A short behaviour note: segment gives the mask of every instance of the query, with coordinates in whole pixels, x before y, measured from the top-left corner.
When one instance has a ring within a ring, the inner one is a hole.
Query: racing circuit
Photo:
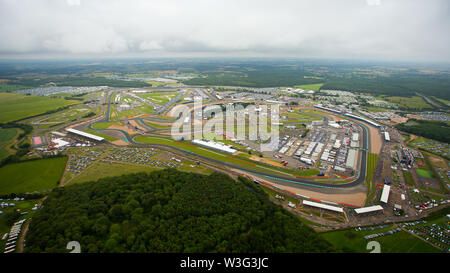
[[[129,144],[142,147],[164,147],[205,160],[231,168],[240,170],[247,173],[278,184],[299,188],[309,187],[327,189],[336,189],[351,188],[364,182],[366,178],[367,164],[367,153],[369,146],[369,137],[368,128],[362,122],[351,117],[344,117],[350,119],[355,123],[359,125],[362,129],[363,137],[364,141],[362,142],[361,157],[359,166],[358,175],[355,179],[349,182],[336,184],[325,184],[322,182],[313,181],[313,178],[297,177],[290,177],[254,170],[235,164],[208,157],[176,147],[162,144],[144,143],[136,142],[132,136],[125,130],[117,129],[103,129],[121,133]],[[104,122],[110,122],[111,98],[114,90],[108,90],[108,102],[105,115],[101,118],[93,121],[88,124],[89,129],[97,130],[91,126],[97,123]],[[143,122],[143,117],[135,117],[131,118],[138,121],[139,123],[147,128],[150,133],[158,130]],[[317,109],[329,115],[338,116],[340,115],[324,109]],[[328,118],[322,115],[322,118],[326,119]]]

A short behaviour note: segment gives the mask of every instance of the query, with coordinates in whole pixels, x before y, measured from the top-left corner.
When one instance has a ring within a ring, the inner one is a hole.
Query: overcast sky
[[[450,0],[308,0],[267,0],[123,0],[0,0],[0,57],[110,57],[140,56],[144,57],[211,56],[252,56],[316,58],[340,58],[425,61],[439,61],[450,62]]]

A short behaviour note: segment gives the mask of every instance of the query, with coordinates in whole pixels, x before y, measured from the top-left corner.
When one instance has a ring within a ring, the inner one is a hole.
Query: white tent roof
[[[388,185],[384,185],[382,193],[380,200],[382,202],[387,203],[388,201],[388,199],[390,191],[390,186]]]
[[[373,206],[365,207],[354,209],[356,213],[360,214],[365,213],[373,212],[376,211],[383,210],[383,206],[382,208],[380,205],[377,205]]]
[[[303,200],[303,204],[306,205],[312,206],[314,207],[321,208],[334,211],[337,212],[343,212],[343,209],[339,207],[323,204],[322,203],[312,202],[307,200]]]
[[[78,130],[71,128],[68,129],[66,129],[66,131],[79,135],[89,138],[99,141],[103,141],[105,139],[102,137],[91,134]]]

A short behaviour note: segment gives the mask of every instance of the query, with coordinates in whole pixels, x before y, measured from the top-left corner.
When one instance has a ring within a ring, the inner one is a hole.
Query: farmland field
[[[27,117],[44,113],[47,111],[70,105],[79,103],[79,101],[71,101],[63,99],[55,99],[47,97],[41,96],[26,96],[17,94],[9,93],[0,93],[0,122],[8,122],[17,120],[22,119]]]
[[[0,194],[19,193],[31,192],[36,191],[49,190],[57,186],[57,184],[65,168],[67,158],[63,157],[57,158],[36,160],[12,164],[7,165],[0,168],[0,177],[2,177],[0,184]]]

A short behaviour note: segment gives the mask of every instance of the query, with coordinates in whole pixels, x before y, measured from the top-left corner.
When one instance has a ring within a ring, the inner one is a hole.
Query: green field
[[[366,180],[369,184],[372,180],[372,179],[378,160],[378,155],[373,153],[368,153],[367,160],[367,171]]]
[[[110,141],[114,141],[118,139],[112,136],[101,133],[98,131],[86,128],[81,131],[83,131],[87,133],[88,133],[98,136],[102,137],[106,140],[112,142]]]
[[[320,89],[324,84],[322,83],[318,83],[320,84],[313,84],[301,85],[297,85],[293,87],[296,88],[300,88],[306,90],[312,90],[316,91],[320,90]]]
[[[146,114],[150,114],[152,113],[154,109],[153,106],[147,105],[142,105],[132,109],[128,110],[118,111],[114,105],[113,108],[112,108],[115,114],[115,115],[110,117],[111,120],[119,120],[124,118],[128,118],[134,116]]]
[[[10,145],[11,142],[17,134],[17,129],[12,128],[4,129],[0,128],[0,159],[2,159],[8,156],[9,154],[7,150],[7,146]]]
[[[375,238],[368,240],[364,239],[365,235],[384,232],[395,228],[391,226],[387,228],[368,231],[356,231],[353,229],[328,232],[320,233],[321,236],[338,248],[343,248],[344,250],[362,253],[367,253],[371,251],[366,249],[368,241],[376,241],[380,243],[381,247],[381,253],[440,253],[439,249],[434,247],[420,239],[410,234],[405,231],[401,231],[393,234]]]
[[[295,119],[299,121],[307,121],[316,120],[320,120],[323,118],[321,117],[313,114],[309,114],[306,112],[301,112],[295,111],[294,113],[288,112],[284,114],[282,114],[286,116],[290,119]]]
[[[363,106],[362,108],[367,111],[374,112],[383,112],[390,111],[384,108],[372,106]]]
[[[432,174],[428,171],[424,169],[416,169],[416,173],[420,176],[428,178],[432,178]]]
[[[42,122],[47,122],[62,123],[80,120],[86,115],[92,111],[90,108],[81,106],[76,106],[66,110],[60,112],[49,115],[47,119],[39,121]]]
[[[433,98],[446,105],[450,105],[450,101],[448,100],[443,99],[441,98],[433,97]]]
[[[36,160],[12,164],[7,165],[0,168],[0,177],[2,178],[0,184],[0,194],[19,193],[31,192],[36,191],[49,190],[57,186],[57,184],[63,173],[66,164],[67,158],[63,157],[57,158]]]
[[[123,164],[119,164],[113,163],[112,164],[101,162],[96,162],[95,164],[88,168],[78,176],[71,180],[69,184],[75,183],[79,183],[91,181],[96,181],[101,178],[115,176],[140,172],[149,172],[154,171],[159,169],[151,167],[142,165]]]
[[[173,92],[150,92],[152,93],[139,94],[138,96],[153,102],[158,104],[163,105],[169,101],[171,99],[177,96],[177,93]]]
[[[415,184],[412,174],[408,171],[402,171],[405,182],[408,185],[415,186]]]
[[[171,125],[166,126],[164,125],[157,124],[146,120],[144,120],[144,122],[154,128],[159,129],[170,129],[171,127]]]
[[[376,187],[374,183],[372,183],[372,178],[374,174],[378,160],[378,155],[373,153],[368,153],[367,158],[366,182],[367,184],[367,194],[366,205],[372,200],[376,192]]]
[[[9,122],[44,113],[47,111],[74,104],[81,103],[78,101],[71,101],[63,99],[55,99],[47,97],[41,96],[26,96],[18,94],[10,93],[0,93],[0,122]]]
[[[383,99],[396,104],[398,105],[400,109],[423,110],[426,109],[433,109],[433,107],[426,102],[423,98],[418,96],[408,97],[399,97],[393,96],[391,97],[384,97]]]
[[[108,128],[112,125],[116,124],[120,124],[116,122],[98,122],[100,123],[96,123],[92,125],[92,128],[99,129],[103,130]]]
[[[91,181],[95,181],[101,178],[109,177],[140,172],[151,172],[156,170],[160,170],[163,168],[145,165],[126,163],[109,163],[97,161],[93,165],[86,169],[77,176],[73,175],[69,172],[66,172],[65,176],[63,179],[63,184],[69,183],[70,184],[77,183],[81,183]],[[195,162],[188,160],[183,160],[182,165],[177,168],[181,171],[194,172],[204,174],[210,174],[213,172],[205,166],[201,165],[197,166]],[[73,149],[69,151],[71,154],[86,155],[85,150],[81,149]],[[116,149],[110,149],[105,155],[110,151],[114,151]]]

